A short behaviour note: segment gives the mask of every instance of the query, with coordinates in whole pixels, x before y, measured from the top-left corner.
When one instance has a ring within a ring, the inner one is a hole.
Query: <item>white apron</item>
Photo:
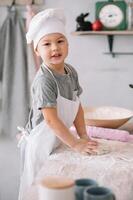
[[[25,150],[25,154],[24,167],[21,178],[20,183],[19,200],[24,200],[23,196],[34,181],[36,175],[42,166],[47,156],[49,156],[54,150],[56,148],[61,144],[61,142],[56,136],[53,130],[46,124],[45,120],[44,120],[32,130],[30,134],[27,138],[27,142]],[[45,66],[47,69],[51,74],[55,81],[57,85],[58,92],[57,103],[57,112],[59,117],[69,129],[72,125],[74,121],[78,111],[79,105],[79,100],[77,96],[75,101],[67,99],[61,96],[57,82],[52,72]]]

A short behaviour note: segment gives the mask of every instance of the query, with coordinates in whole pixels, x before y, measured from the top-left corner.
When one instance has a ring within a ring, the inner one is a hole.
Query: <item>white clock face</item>
[[[100,10],[99,14],[99,18],[103,25],[108,28],[114,28],[118,26],[122,21],[124,17],[123,14],[122,10],[118,7],[119,6],[108,4],[110,5],[106,5]]]

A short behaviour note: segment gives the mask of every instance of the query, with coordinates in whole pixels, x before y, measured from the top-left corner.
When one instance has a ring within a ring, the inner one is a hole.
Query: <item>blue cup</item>
[[[83,193],[84,198],[82,199],[87,200],[114,200],[116,199],[114,194],[113,193],[109,188],[103,187],[95,187],[91,188],[89,187],[84,190],[84,195]]]
[[[87,179],[83,178],[84,179],[79,179],[75,180],[75,196],[76,200],[83,200],[83,193],[86,188],[90,188],[96,186],[94,187],[98,186],[97,182],[95,180],[91,179]]]

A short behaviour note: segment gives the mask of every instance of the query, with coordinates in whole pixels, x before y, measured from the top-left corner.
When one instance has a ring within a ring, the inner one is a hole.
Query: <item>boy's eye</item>
[[[58,43],[60,43],[64,42],[64,40],[58,40]]]
[[[43,46],[49,46],[51,44],[49,43],[44,43]]]

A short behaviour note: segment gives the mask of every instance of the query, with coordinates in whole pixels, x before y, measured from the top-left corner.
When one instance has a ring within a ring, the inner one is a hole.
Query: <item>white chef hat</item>
[[[40,12],[32,18],[31,22],[30,23],[28,31],[26,35],[27,43],[29,44],[33,42],[34,46],[34,49],[36,49],[38,43],[41,38],[46,35],[52,33],[60,33],[66,36],[65,27],[66,20],[64,14],[63,9],[55,8],[56,9],[51,8]]]

